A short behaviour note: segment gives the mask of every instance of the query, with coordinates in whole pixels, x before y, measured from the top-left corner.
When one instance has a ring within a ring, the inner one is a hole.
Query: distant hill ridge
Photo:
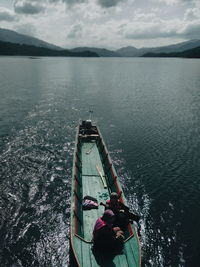
[[[192,58],[200,58],[200,46],[192,49],[191,49],[180,52],[163,53],[154,53],[150,52],[143,55],[143,57],[175,57]]]
[[[118,53],[114,51],[103,48],[86,47],[85,47],[79,47],[71,49],[71,51],[76,52],[82,52],[88,50],[86,51],[91,51],[96,53],[100,56],[105,57],[118,57],[122,56]]]
[[[90,55],[97,55],[101,57],[140,57],[147,54],[153,56],[157,56],[158,52],[160,54],[178,53],[192,49],[200,46],[200,40],[191,40],[171,45],[159,47],[147,48],[137,48],[133,46],[129,46],[118,49],[116,51],[103,48],[89,47],[78,47],[71,49],[65,49],[36,38],[18,33],[14,31],[6,29],[0,29],[0,41],[12,43],[17,44],[21,44],[33,46],[50,49],[58,51],[70,51],[73,53],[78,53],[89,52],[94,53]]]
[[[37,38],[22,34],[16,32],[11,30],[5,29],[0,28],[0,41],[8,42],[13,43],[30,45],[34,46],[41,47],[58,50],[62,50],[63,48],[57,46],[44,41]]]
[[[142,48],[138,49],[134,47],[130,46],[121,48],[115,51],[118,53],[122,56],[129,57],[138,57],[142,56],[147,53],[162,53],[179,52],[183,52],[183,51],[198,47],[200,46],[200,40],[189,40],[191,41],[187,41],[176,44],[166,46],[149,48]]]
[[[4,56],[8,55],[19,56],[44,56],[59,57],[57,56],[64,57],[97,57],[99,56],[95,53],[90,51],[77,52],[73,52],[68,50],[56,50],[48,48],[42,47],[33,46],[24,44],[17,44],[8,42],[4,42],[0,41],[0,55],[4,55]]]

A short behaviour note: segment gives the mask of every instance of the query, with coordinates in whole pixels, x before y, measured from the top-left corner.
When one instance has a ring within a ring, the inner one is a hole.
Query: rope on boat
[[[92,241],[88,241],[86,240],[82,237],[77,234],[74,234],[74,235],[86,243],[92,244],[94,242]]]

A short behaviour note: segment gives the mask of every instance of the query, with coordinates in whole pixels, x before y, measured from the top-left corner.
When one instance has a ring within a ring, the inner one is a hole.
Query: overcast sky
[[[200,0],[0,0],[0,27],[10,29],[33,36],[57,45],[68,48],[80,46],[90,46],[110,48],[118,48],[130,45],[138,47],[160,46],[179,42],[191,39],[200,39]]]

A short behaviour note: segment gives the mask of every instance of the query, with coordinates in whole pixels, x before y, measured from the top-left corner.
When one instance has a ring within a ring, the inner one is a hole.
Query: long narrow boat
[[[98,209],[84,210],[83,211],[82,204],[83,197],[88,195],[97,199],[98,203],[103,202],[105,203],[111,192],[117,192],[118,194],[122,191],[115,169],[113,165],[99,129],[96,125],[92,125],[91,120],[83,121],[78,127],[76,138],[73,165],[72,182],[71,205],[71,224],[70,241],[71,251],[75,262],[71,263],[71,266],[92,267],[102,266],[131,267],[136,267],[141,266],[141,254],[139,240],[134,224],[129,224],[125,236],[124,247],[122,253],[110,259],[105,258],[98,259],[94,254],[92,248],[92,234],[95,221],[104,213],[104,207],[99,205]],[[120,201],[126,204],[126,202],[123,191],[120,198]]]

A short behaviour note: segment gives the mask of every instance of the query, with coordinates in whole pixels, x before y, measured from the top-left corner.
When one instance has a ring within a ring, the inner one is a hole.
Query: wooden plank
[[[107,188],[104,188],[100,177],[97,171],[96,166],[97,164],[102,170],[102,175],[103,173],[103,169],[98,149],[96,145],[96,143],[84,143],[83,145],[82,156],[82,166],[83,170],[82,173],[86,174],[86,176],[82,176],[82,189],[83,197],[86,195],[92,196],[98,200],[99,204],[102,200],[105,201],[104,199],[108,199],[109,195]],[[87,241],[92,239],[92,234],[94,225],[98,217],[102,216],[104,209],[102,206],[99,206],[98,210],[95,209],[83,211],[83,221],[84,233],[84,237]],[[86,152],[90,151],[90,153]]]
[[[86,174],[82,176],[82,197],[88,195],[94,197],[99,201],[97,203],[104,202],[109,198],[108,188],[103,187],[106,185],[102,182],[102,176],[105,180],[104,175],[105,175],[103,167],[99,153],[96,143],[91,142],[87,142],[82,144],[81,159],[82,157],[82,174]],[[137,262],[138,254],[138,244],[135,243],[135,241],[131,243],[130,240],[124,244],[124,253],[115,257],[112,262],[116,267],[137,267],[141,265]],[[88,241],[92,240],[92,235],[94,224],[98,217],[102,216],[104,209],[102,205],[98,209],[86,210],[82,211],[83,217],[83,238]],[[99,266],[92,252],[91,247],[93,245],[85,243],[83,240],[81,246],[81,256],[79,252],[79,256],[82,262],[81,266],[93,267],[97,267]],[[106,263],[105,261],[105,266],[107,266]]]
[[[101,167],[102,165],[98,149],[96,145],[96,143],[84,143],[82,147],[82,173],[83,173],[87,175],[99,175],[98,170],[97,172],[96,165],[99,164],[100,164]],[[88,151],[90,151],[89,155],[88,152]]]
[[[130,241],[126,242],[124,246],[125,252],[127,259],[128,265],[132,267],[137,267],[140,265],[137,262],[136,258],[135,260],[134,249],[133,251],[132,247],[130,243],[132,242],[132,238]],[[136,250],[136,247],[135,248]]]
[[[100,205],[98,209],[86,210],[83,211],[83,215],[84,233],[84,238],[87,239],[91,239],[92,237],[92,233],[94,225],[98,217],[102,216],[104,210],[105,209],[101,206]],[[97,198],[97,199],[99,203],[99,194],[98,189],[100,185],[99,181],[99,177],[95,177],[91,178],[92,177],[86,177],[86,179],[83,179],[83,195],[89,195],[93,197]],[[99,191],[102,192],[102,189]]]
[[[135,259],[136,266],[139,266],[140,264],[140,252],[138,242],[136,235],[136,234],[135,232],[135,237],[129,241],[128,242],[131,247],[134,259]]]
[[[134,266],[130,266],[127,261],[127,258],[125,254],[119,254],[121,255],[117,255],[114,259],[114,264],[115,262],[116,266],[127,267],[132,267]]]
[[[82,266],[92,267],[91,258],[90,253],[91,255],[90,249],[91,251],[91,245],[87,244],[84,243],[82,246],[82,254],[83,256],[82,260],[83,264]]]
[[[98,163],[96,166],[96,168],[101,178],[103,185],[106,190],[107,186],[105,179],[104,179],[102,171]]]
[[[91,262],[91,267],[99,267],[99,265],[96,260],[94,256],[92,250],[90,254]]]
[[[80,197],[81,202],[84,195],[89,195],[98,199],[98,203],[106,201],[109,197],[109,190],[113,191],[117,191],[121,190],[121,186],[116,183],[113,184],[113,177],[117,175],[114,168],[112,165],[107,177],[105,177],[104,166],[107,171],[111,163],[111,161],[108,152],[101,136],[100,137],[101,141],[98,149],[97,144],[98,140],[97,139],[98,135],[88,135],[87,138],[82,138],[83,136],[79,134],[79,146],[77,144],[78,152],[75,150],[74,156],[73,173],[77,175],[76,180],[72,180],[72,195],[74,188],[74,182],[77,183],[77,193]],[[98,267],[99,265],[96,261],[91,248],[93,244],[88,244],[84,239],[90,241],[92,238],[92,232],[96,219],[102,215],[104,211],[104,207],[100,205],[98,209],[83,211],[81,207],[82,203],[77,201],[78,208],[77,212],[79,217],[83,219],[83,225],[81,225],[84,231],[79,231],[81,236],[79,238],[74,236],[72,238],[73,245],[81,267]],[[108,267],[112,266],[121,267],[140,267],[140,252],[137,239],[134,237],[125,243],[124,246],[123,254],[118,255],[113,259],[107,260],[105,259],[101,266]],[[105,184],[107,181],[113,188],[106,188]],[[81,172],[77,173],[76,163],[79,163],[79,168]],[[72,212],[75,208],[73,203],[74,199],[72,199]],[[95,141],[89,141],[92,136]],[[71,223],[74,224],[73,217],[71,218]],[[76,136],[76,145],[78,141]],[[125,197],[122,193],[122,199]],[[104,183],[101,181],[104,180]]]
[[[78,259],[80,266],[84,266],[82,264],[82,257],[83,259],[82,250],[82,241],[77,238],[78,237],[73,236],[72,239],[73,239],[73,243],[74,253],[76,254],[76,258]]]

